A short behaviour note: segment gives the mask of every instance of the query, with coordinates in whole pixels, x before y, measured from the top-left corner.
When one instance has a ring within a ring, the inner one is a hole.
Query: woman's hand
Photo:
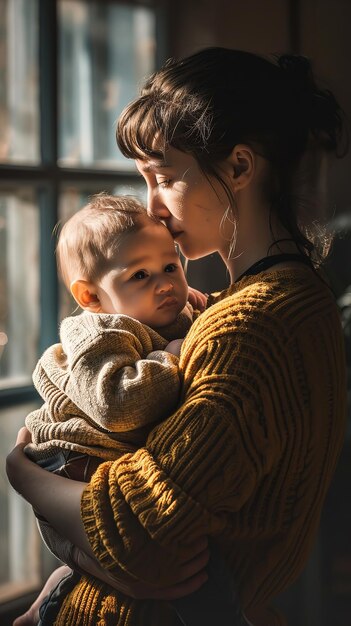
[[[18,432],[15,446],[19,445],[23,448],[28,444],[32,442],[31,434],[29,430],[24,425]]]
[[[11,451],[7,456],[6,461],[6,470],[9,481],[14,489],[22,495],[20,488],[21,488],[22,480],[27,464],[34,465],[24,453],[24,449],[32,440],[30,431],[23,425],[18,432],[14,448]]]
[[[6,461],[6,470],[9,481],[15,490],[20,493],[20,481],[19,479],[21,475],[21,461],[24,460],[30,462],[24,453],[24,449],[27,444],[31,443],[32,440],[30,431],[24,426],[18,431],[15,446],[7,456]],[[20,463],[18,473],[16,470],[18,462]]]
[[[89,555],[94,556],[86,536],[80,513],[80,504],[82,495],[87,483],[71,480],[54,474],[42,468],[27,457],[23,450],[30,440],[30,435],[24,426],[18,433],[16,445],[6,458],[6,469],[9,481],[16,491],[33,506],[34,510],[45,518],[58,533],[69,540],[73,545],[77,545]]]

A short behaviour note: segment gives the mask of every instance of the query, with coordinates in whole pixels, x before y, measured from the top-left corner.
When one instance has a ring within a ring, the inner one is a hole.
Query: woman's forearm
[[[53,474],[43,469],[28,459],[23,451],[23,444],[16,446],[7,458],[7,472],[10,483],[19,494],[30,503],[37,512],[47,519],[54,529],[90,556],[94,556],[86,536],[80,512],[80,503],[82,494],[86,483],[70,480]]]
[[[7,472],[11,484],[40,514],[44,516],[56,531],[75,545],[71,556],[75,567],[80,571],[86,571],[133,598],[144,599],[172,600],[194,592],[208,579],[204,569],[209,557],[206,537],[201,537],[183,546],[184,554],[178,566],[174,578],[175,583],[168,586],[154,584],[150,581],[146,582],[144,576],[140,582],[135,573],[131,575],[117,566],[116,560],[113,564],[113,574],[104,567],[96,560],[88,542],[80,515],[80,503],[85,484],[54,475],[38,466],[27,458],[22,449],[31,439],[29,431],[23,426],[18,433],[16,446],[7,457]]]

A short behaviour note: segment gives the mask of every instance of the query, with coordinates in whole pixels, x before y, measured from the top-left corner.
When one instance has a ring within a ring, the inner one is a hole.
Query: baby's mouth
[[[172,296],[167,296],[169,297],[166,297],[158,308],[159,309],[170,307],[174,306],[178,304],[178,301],[176,297]]]

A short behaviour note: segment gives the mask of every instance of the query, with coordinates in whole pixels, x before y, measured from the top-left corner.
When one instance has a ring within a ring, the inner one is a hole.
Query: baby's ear
[[[83,280],[76,280],[71,283],[70,288],[71,293],[78,305],[83,309],[92,312],[97,313],[101,311],[101,305],[97,294],[96,287],[91,283],[87,281]]]

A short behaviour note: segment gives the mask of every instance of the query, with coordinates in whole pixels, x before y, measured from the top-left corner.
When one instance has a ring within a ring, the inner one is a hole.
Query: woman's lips
[[[182,231],[170,231],[171,234],[174,240],[175,240],[184,232]]]
[[[178,304],[178,301],[176,297],[166,297],[158,308],[159,309],[170,307],[174,306]]]

